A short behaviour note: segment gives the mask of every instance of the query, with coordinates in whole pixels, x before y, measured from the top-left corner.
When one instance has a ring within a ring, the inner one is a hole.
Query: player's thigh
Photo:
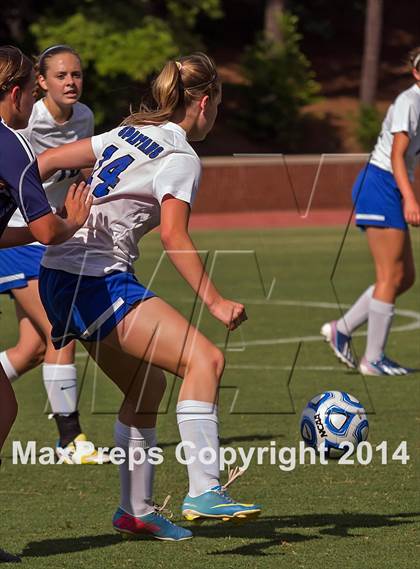
[[[44,336],[33,324],[30,318],[19,303],[15,301],[15,309],[19,330],[19,339],[16,347],[18,348],[20,352],[28,354],[29,357],[42,358],[45,352],[46,344]]]
[[[102,342],[109,346],[116,348],[139,359],[149,362],[158,367],[183,377],[188,367],[193,366],[197,369],[201,367],[218,375],[222,373],[224,362],[220,350],[174,308],[158,297],[154,297],[138,304],[132,309],[118,325]]]
[[[31,338],[33,343],[38,342],[36,335],[42,340],[47,351],[47,363],[54,364],[70,364],[74,362],[75,342],[70,343],[60,350],[54,350],[50,337],[51,331],[51,326],[39,295],[38,284],[38,279],[32,279],[28,281],[28,286],[23,288],[13,289],[13,295],[15,299],[16,309],[19,313],[25,316],[20,327],[20,331],[26,335],[25,340]]]
[[[402,230],[391,228],[368,227],[367,230],[368,243],[375,265],[378,278],[387,278],[395,271],[401,269],[404,265],[404,258],[407,245],[407,240],[408,232]]]
[[[39,295],[37,279],[32,279],[28,281],[28,287],[13,289],[13,295],[16,301],[31,321],[32,324],[44,338],[46,340],[49,338],[51,330],[51,325],[47,317]]]
[[[120,348],[117,349],[102,342],[98,343],[82,342],[82,344],[100,368],[117,386],[126,396],[126,398],[133,409],[137,412],[145,412],[157,409],[166,388],[166,379],[162,370],[148,363],[123,352]]]

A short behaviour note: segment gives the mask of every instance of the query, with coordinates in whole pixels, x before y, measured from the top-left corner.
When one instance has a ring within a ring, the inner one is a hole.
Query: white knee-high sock
[[[116,446],[124,449],[127,457],[130,449],[139,448],[144,449],[146,456],[146,460],[141,464],[134,464],[132,470],[129,469],[129,463],[127,458],[125,462],[119,465],[121,500],[120,505],[123,510],[135,516],[140,516],[145,515],[154,511],[153,492],[154,471],[155,466],[148,461],[148,449],[156,446],[156,428],[139,428],[125,425],[117,419],[114,430]],[[134,456],[136,460],[139,460],[138,450]]]
[[[4,371],[9,380],[12,382],[18,378],[19,376],[18,372],[15,369],[9,359],[7,355],[7,351],[4,351],[0,352],[0,363],[3,368]]]
[[[189,480],[189,496],[195,497],[220,484],[219,479],[220,474],[219,461],[219,444],[218,429],[217,406],[211,403],[192,400],[179,401],[177,408],[177,419],[184,450],[186,460],[192,463],[187,465]],[[210,451],[202,453],[205,448],[214,449],[214,454]]]
[[[368,320],[369,309],[374,289],[374,285],[372,285],[362,293],[362,294],[344,315],[337,322],[337,327],[338,331],[350,337],[354,331]]]
[[[370,305],[368,323],[368,332],[367,345],[365,355],[366,359],[371,362],[375,362],[382,358],[392,322],[394,313],[394,304],[388,303],[372,298]]]
[[[76,411],[77,407],[77,372],[75,364],[57,365],[59,364],[46,364],[44,363],[42,367],[44,385],[46,390],[53,414],[67,415]]]

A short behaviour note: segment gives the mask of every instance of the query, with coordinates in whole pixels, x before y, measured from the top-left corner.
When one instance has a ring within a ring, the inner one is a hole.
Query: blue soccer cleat
[[[364,356],[360,363],[359,369],[362,374],[366,376],[400,376],[415,372],[416,370],[402,366],[383,355],[381,359],[375,362],[369,362]]]
[[[221,519],[224,521],[233,520],[237,521],[255,518],[259,516],[261,512],[261,507],[255,504],[247,504],[235,502],[229,495],[226,488],[235,478],[244,472],[237,469],[235,469],[227,484],[223,486],[219,485],[212,488],[208,491],[196,497],[186,496],[182,508],[182,514],[188,521],[193,521],[205,518],[212,519]]]
[[[160,508],[156,508],[155,512],[150,513],[142,516],[134,516],[126,512],[119,507],[113,517],[113,526],[115,530],[122,534],[123,537],[130,538],[151,537],[159,540],[170,541],[180,541],[192,538],[193,535],[191,531],[176,525],[160,513]]]
[[[338,331],[336,320],[323,325],[321,329],[321,334],[329,344],[338,359],[352,369],[356,369],[356,362],[351,349],[351,336],[348,336]]]

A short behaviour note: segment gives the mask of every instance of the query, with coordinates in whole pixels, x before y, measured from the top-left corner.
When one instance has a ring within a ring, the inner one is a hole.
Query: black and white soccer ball
[[[322,444],[325,449],[325,457],[338,458],[350,448],[342,443],[351,442],[355,449],[359,443],[367,439],[369,427],[365,410],[360,402],[353,396],[348,393],[340,391],[327,391],[316,396],[310,400],[302,413],[300,421],[300,432],[305,444],[318,450]]]

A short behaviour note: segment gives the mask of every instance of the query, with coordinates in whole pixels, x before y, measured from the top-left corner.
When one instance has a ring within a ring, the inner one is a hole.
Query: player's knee
[[[22,355],[24,360],[22,373],[23,373],[32,369],[43,363],[45,356],[46,350],[46,346],[45,342],[41,341],[34,343],[23,343],[23,341],[20,341],[16,348]]]
[[[398,290],[398,294],[401,294],[405,292],[411,288],[414,284],[416,279],[416,276],[414,267],[411,268],[405,272],[403,277],[401,280],[400,286]]]
[[[225,365],[225,359],[224,355],[220,349],[215,346],[214,345],[210,351],[209,349],[208,358],[208,364],[214,371],[216,377],[220,381]]]
[[[197,375],[202,377],[211,375],[217,382],[220,380],[225,364],[225,359],[223,353],[216,346],[212,345],[210,347],[207,345],[200,350],[196,350],[193,357],[188,364],[185,371],[194,369],[198,371]]]
[[[378,279],[378,283],[390,290],[394,291],[396,294],[400,290],[404,281],[404,272],[403,267],[398,266],[392,269],[381,275]]]
[[[45,343],[41,343],[36,346],[35,345],[33,349],[29,355],[28,360],[29,360],[29,364],[31,369],[43,363],[45,356],[46,351],[46,347]]]

